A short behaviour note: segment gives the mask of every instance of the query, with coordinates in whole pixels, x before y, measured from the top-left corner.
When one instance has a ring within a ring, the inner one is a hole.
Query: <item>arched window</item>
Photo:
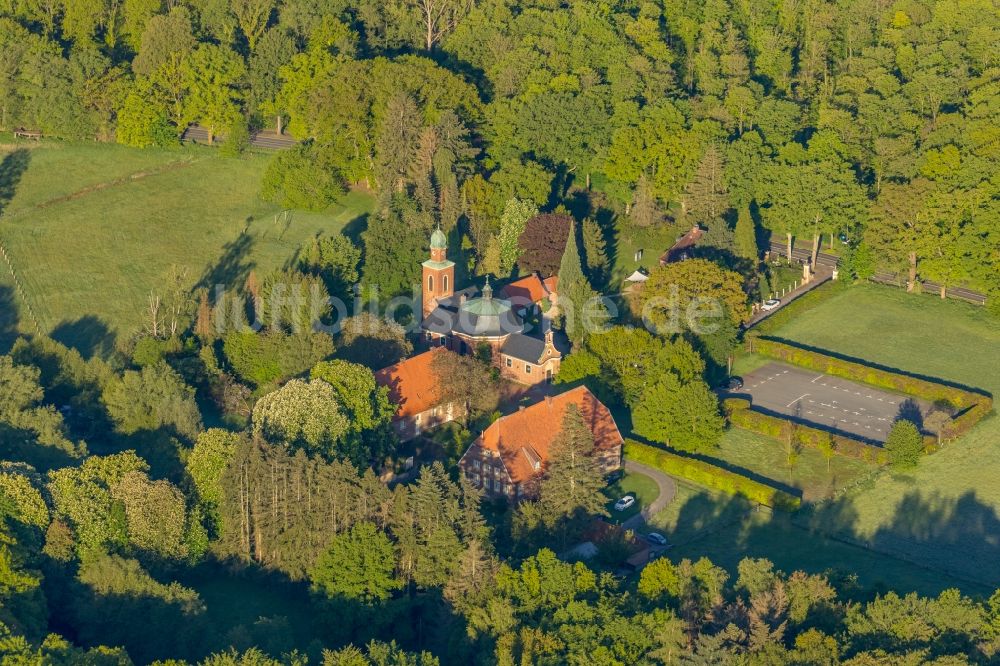
[[[448,281],[448,275],[444,275],[442,278],[442,288],[444,292],[447,292],[449,288]]]
[[[429,292],[433,292],[434,291],[433,282],[433,275],[429,275],[428,278],[428,286],[427,288]]]

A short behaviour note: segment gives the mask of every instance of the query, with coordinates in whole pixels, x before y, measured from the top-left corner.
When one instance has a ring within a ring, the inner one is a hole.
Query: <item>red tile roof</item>
[[[666,264],[681,259],[687,250],[697,245],[704,232],[698,226],[694,226],[690,231],[683,236],[670,248],[660,258],[660,264]]]
[[[558,275],[553,275],[543,280],[543,284],[548,292],[551,294],[556,294],[558,286]]]
[[[537,273],[535,273],[502,287],[501,294],[503,298],[513,301],[518,305],[526,305],[530,303],[538,303],[554,292],[558,277],[553,276],[543,281]]]
[[[569,405],[575,404],[594,435],[596,452],[610,450],[622,444],[623,439],[609,410],[585,387],[579,387],[558,395],[547,398],[496,421],[487,428],[474,444],[499,454],[513,482],[518,483],[531,479],[540,472],[548,458],[549,448],[560,432],[563,419]],[[534,466],[535,459],[541,462],[538,470]]]
[[[396,419],[414,416],[439,405],[441,400],[437,378],[432,368],[433,361],[439,353],[453,353],[442,347],[436,347],[431,350],[404,360],[374,373],[376,382],[380,386],[389,387],[391,401],[398,405]]]

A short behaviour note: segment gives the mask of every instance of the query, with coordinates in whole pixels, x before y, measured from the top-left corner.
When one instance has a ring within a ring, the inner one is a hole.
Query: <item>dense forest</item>
[[[510,510],[485,501],[454,469],[477,427],[497,417],[498,383],[485,364],[457,355],[435,370],[455,396],[470,400],[468,417],[438,438],[439,461],[392,488],[383,481],[408,454],[389,427],[395,408],[372,374],[414,351],[403,325],[356,311],[333,336],[311,326],[331,315],[300,303],[274,312],[272,294],[287,288],[351,300],[356,283],[373,299],[408,293],[417,282],[431,229],[448,231],[466,275],[558,274],[570,308],[611,286],[612,251],[621,231],[706,229],[702,256],[654,271],[636,308],[670,285],[690,302],[707,290],[725,306],[722,331],[710,334],[615,327],[596,335],[560,321],[573,347],[558,381],[583,383],[628,415],[635,434],[685,452],[711,447],[726,426],[711,385],[723,374],[749,303],[771,292],[761,258],[770,238],[816,250],[836,244],[844,273],[860,278],[891,271],[917,289],[919,279],[979,289],[1000,300],[1000,12],[992,0],[174,0],[0,0],[0,131],[33,128],[54,139],[112,141],[139,149],[176,146],[189,124],[207,128],[209,141],[237,159],[256,131],[286,132],[300,143],[271,157],[260,195],[287,208],[324,210],[351,189],[370,191],[378,203],[359,239],[327,234],[303,245],[283,271],[227,285],[233,297],[223,304],[210,279],[191,293],[180,274],[156,287],[142,329],[105,356],[87,357],[43,335],[19,339],[0,362],[0,664],[438,664],[987,664],[1000,656],[1000,593],[973,599],[950,589],[933,598],[862,588],[850,571],[780,571],[768,560],[745,559],[734,575],[706,559],[657,559],[633,577],[615,575],[625,544],[611,543],[589,564],[558,559],[604,508],[603,479],[585,460],[594,442],[570,411],[537,498]],[[264,610],[243,622],[243,604]]]
[[[113,139],[132,146],[172,145],[188,123],[198,123],[239,151],[250,128],[285,127],[305,145],[279,158],[263,189],[292,207],[322,207],[357,183],[376,189],[405,225],[386,219],[372,235],[410,231],[390,256],[369,256],[369,278],[393,291],[403,278],[388,268],[438,218],[448,230],[462,218],[482,272],[502,272],[503,210],[513,198],[549,210],[585,198],[583,217],[605,206],[640,226],[701,223],[732,247],[732,229],[743,216],[775,236],[817,241],[826,234],[843,234],[853,242],[849,270],[866,276],[876,269],[994,292],[998,286],[997,191],[998,17],[990,0],[921,1],[819,0],[686,0],[682,2],[514,0],[285,0],[199,0],[188,2],[69,0],[62,2],[8,2],[1,8],[0,128],[31,127],[59,137]]]

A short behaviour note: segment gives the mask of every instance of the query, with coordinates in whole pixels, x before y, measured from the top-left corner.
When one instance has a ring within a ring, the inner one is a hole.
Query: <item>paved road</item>
[[[963,287],[947,287],[946,292],[946,297],[964,300],[979,305],[984,305],[987,299],[986,295]],[[885,284],[894,284],[898,286],[905,286],[905,279],[893,274],[881,272],[876,274],[872,277],[873,281]],[[817,257],[817,265],[832,268],[836,267],[839,260],[837,256],[820,252]],[[787,257],[787,244],[773,239],[770,243],[770,249],[772,253],[783,257]],[[811,260],[811,250],[799,248],[793,248],[792,258],[801,262]],[[938,293],[940,289],[940,284],[924,279],[921,284],[926,292]]]
[[[251,135],[250,143],[253,147],[271,149],[282,149],[294,146],[298,142],[293,138],[285,134],[279,135],[275,134],[273,130],[264,130]],[[181,141],[190,141],[200,143],[208,143],[208,133],[205,128],[195,125],[187,127],[181,137]],[[214,144],[223,144],[223,139],[215,137]]]
[[[836,255],[828,254],[820,252],[817,256],[817,265],[826,267],[833,268],[837,266],[839,259]],[[792,258],[799,261],[811,261],[811,250],[793,247]],[[770,248],[772,254],[787,257],[787,244],[779,241],[771,241]]]
[[[802,285],[778,299],[781,304],[776,308],[768,311],[760,310],[749,319],[743,326],[744,330],[748,330],[764,320],[782,309],[790,303],[806,293],[832,279],[832,271],[826,267],[820,266],[813,278],[809,283]]]
[[[894,421],[903,416],[918,420],[916,409],[924,416],[930,409],[930,405],[907,397],[875,389],[869,386],[779,363],[771,363],[745,375],[742,394],[750,394],[755,408],[787,416],[837,431],[878,442],[884,442]]]
[[[955,298],[979,305],[985,305],[988,296],[981,293],[968,289],[960,287],[948,287],[946,290],[946,296],[950,298]],[[906,284],[906,279],[891,273],[880,272],[873,275],[870,279],[874,282],[892,285],[905,288]],[[926,280],[921,282],[922,287],[924,291],[936,294],[940,292],[940,285],[932,281]]]
[[[676,485],[672,478],[658,469],[630,460],[625,459],[624,467],[626,471],[643,474],[653,479],[657,484],[659,493],[656,499],[641,510],[639,514],[634,515],[622,523],[623,528],[634,530],[641,529],[649,519],[668,505],[673,499],[676,494]]]

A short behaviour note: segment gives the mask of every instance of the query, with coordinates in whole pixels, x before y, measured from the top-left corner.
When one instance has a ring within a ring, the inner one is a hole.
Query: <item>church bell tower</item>
[[[446,255],[447,247],[447,238],[444,232],[438,227],[432,234],[430,242],[430,259],[422,263],[422,314],[425,319],[433,311],[439,300],[450,297],[454,292],[454,263],[448,260]]]

